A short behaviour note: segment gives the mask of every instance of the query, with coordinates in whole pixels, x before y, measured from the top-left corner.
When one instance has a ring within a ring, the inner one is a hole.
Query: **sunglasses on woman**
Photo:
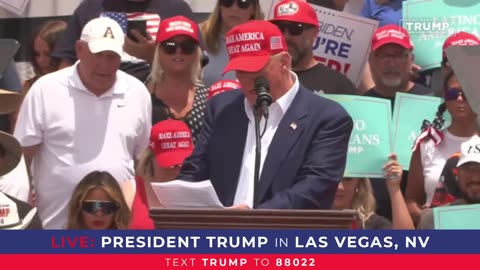
[[[305,30],[310,28],[314,26],[299,23],[280,22],[276,22],[274,23],[284,35],[287,30],[291,36],[298,36],[302,34],[304,30]]]
[[[112,213],[116,212],[119,208],[119,204],[113,201],[105,201],[91,200],[87,200],[83,202],[81,206],[82,210],[86,212],[91,214],[95,214],[99,211],[101,212],[103,216],[112,214]]]
[[[450,88],[445,91],[445,97],[444,97],[446,101],[452,101],[457,100],[460,95],[465,101],[466,99],[466,98],[464,93],[462,89],[454,88]]]
[[[176,53],[178,48],[180,48],[182,53],[188,55],[189,55],[193,54],[198,45],[197,44],[196,42],[189,40],[179,41],[181,42],[171,41],[165,41],[160,44],[161,47],[166,54],[172,55]]]
[[[219,0],[220,4],[224,7],[229,8],[233,6],[234,2],[236,2],[238,7],[242,9],[246,9],[250,7],[250,6],[254,4],[254,1],[252,0]]]

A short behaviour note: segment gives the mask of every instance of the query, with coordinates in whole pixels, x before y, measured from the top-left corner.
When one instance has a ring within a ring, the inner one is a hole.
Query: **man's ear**
[[[83,46],[83,41],[79,40],[77,40],[75,44],[75,49],[77,57],[78,59],[80,54],[81,55],[82,50],[83,52],[82,44]]]
[[[292,59],[291,55],[287,52],[282,52],[280,60],[281,61],[282,69],[284,69],[285,68],[288,72],[291,68],[291,65]]]

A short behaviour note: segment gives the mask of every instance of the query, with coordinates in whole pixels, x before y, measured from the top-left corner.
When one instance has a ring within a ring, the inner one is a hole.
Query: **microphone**
[[[257,95],[256,104],[256,108],[261,108],[264,117],[267,119],[269,114],[269,109],[267,108],[271,105],[272,101],[272,98],[269,92],[270,88],[269,87],[269,81],[264,77],[262,76],[255,79],[255,88]]]

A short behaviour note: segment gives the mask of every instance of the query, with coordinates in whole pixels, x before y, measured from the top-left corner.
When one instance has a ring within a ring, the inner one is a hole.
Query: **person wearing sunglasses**
[[[287,43],[288,49],[292,57],[292,69],[298,76],[300,83],[310,90],[320,94],[355,94],[357,90],[354,84],[344,75],[318,62],[315,58],[312,46],[317,39],[319,32],[319,22],[315,11],[311,5],[305,1],[299,0],[283,0],[274,7],[274,16],[271,22],[278,26],[283,34]]]
[[[225,35],[227,31],[236,26],[251,20],[263,20],[264,16],[261,9],[259,0],[218,0],[212,12],[206,20],[199,25],[204,38],[206,51],[209,57],[209,64],[203,69],[203,79],[205,86],[209,87],[216,82],[222,79],[235,79],[235,74],[232,72],[226,74],[222,74],[224,68],[228,62],[228,53],[225,41]]]
[[[438,205],[443,202],[434,201],[435,196],[435,192],[438,186],[442,172],[447,161],[451,156],[459,151],[462,143],[467,141],[477,135],[476,115],[470,106],[463,92],[460,83],[452,70],[445,78],[444,89],[444,98],[445,102],[439,108],[437,115],[437,119],[432,122],[438,125],[430,128],[435,128],[435,131],[442,134],[443,139],[439,140],[428,136],[422,141],[416,141],[418,146],[413,153],[410,165],[410,171],[408,177],[406,191],[406,198],[410,213],[415,222],[419,221],[422,210],[429,208],[432,205]],[[451,124],[447,128],[443,129],[443,115],[446,110],[451,116]]]
[[[124,197],[120,186],[114,177],[110,173],[103,171],[93,171],[85,176],[78,184],[73,191],[68,207],[69,211],[66,229],[83,229],[96,230],[119,229],[127,229],[130,221],[131,213]]]
[[[177,16],[163,20],[162,19],[156,39],[157,45],[149,82],[146,84],[151,93],[152,101],[152,125],[167,119],[177,119],[185,122],[193,132],[193,138],[195,143],[202,126],[202,121],[208,95],[208,88],[205,87],[201,79],[201,59],[202,52],[199,46],[199,34],[198,25],[194,22],[182,16]]]
[[[154,229],[153,221],[150,219],[148,210],[149,206],[147,197],[156,198],[150,185],[151,182],[164,182],[174,180],[179,173],[181,166],[186,158],[191,155],[193,148],[193,143],[191,130],[184,122],[176,120],[164,120],[154,125],[151,130],[150,137],[150,145],[141,155],[137,165],[136,192],[132,208],[133,215],[130,229]]]

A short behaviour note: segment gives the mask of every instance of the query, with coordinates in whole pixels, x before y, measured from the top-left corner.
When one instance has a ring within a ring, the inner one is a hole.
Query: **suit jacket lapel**
[[[225,174],[233,178],[233,181],[228,180],[229,183],[233,183],[233,186],[227,187],[232,192],[227,192],[227,194],[232,194],[231,201],[232,204],[235,196],[242,163],[244,150],[248,128],[249,121],[246,115],[244,107],[244,97],[242,94],[242,98],[238,98],[237,105],[235,106],[231,106],[227,117],[230,121],[226,123],[225,131],[222,135],[227,143],[221,151],[225,153],[224,157],[229,161],[223,163],[223,170],[225,170]],[[235,118],[235,122],[230,120]]]
[[[303,131],[305,126],[304,119],[307,115],[306,108],[308,106],[308,102],[304,99],[304,95],[302,92],[302,88],[301,86],[297,93],[289,108],[283,117],[276,131],[268,150],[268,153],[265,159],[259,185],[259,202],[262,202],[267,191],[286,156],[288,154],[299,138]]]

